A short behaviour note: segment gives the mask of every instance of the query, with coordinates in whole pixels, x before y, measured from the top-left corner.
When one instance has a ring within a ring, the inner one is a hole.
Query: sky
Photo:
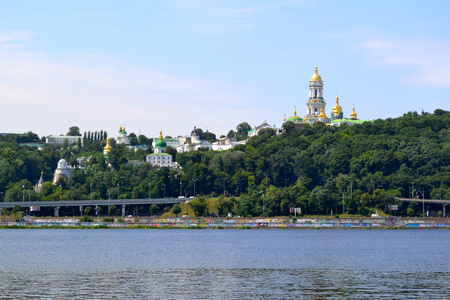
[[[112,137],[116,137],[120,126],[125,126],[128,133],[143,134],[149,137],[157,137],[161,129],[165,136],[188,136],[194,126],[215,133],[218,138],[245,121],[253,127],[266,122],[281,127],[283,117],[291,117],[295,106],[299,116],[305,116],[309,81],[316,65],[324,82],[325,114],[329,116],[338,93],[345,116],[349,116],[353,107],[361,120],[396,118],[410,111],[432,112],[436,109],[450,110],[450,1],[380,0],[376,1],[346,0],[246,0],[88,1],[39,1],[5,0],[0,2],[0,132],[17,133],[32,131],[41,136],[66,134],[70,126],[78,126],[81,132],[105,130]]]

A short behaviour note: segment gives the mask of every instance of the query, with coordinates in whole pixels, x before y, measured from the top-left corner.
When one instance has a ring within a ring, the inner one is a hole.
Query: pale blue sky
[[[122,124],[128,131],[155,137],[161,128],[165,135],[187,135],[194,126],[213,131],[218,137],[245,120],[253,126],[265,121],[281,126],[283,116],[291,116],[295,105],[300,116],[305,115],[309,81],[316,63],[325,85],[323,93],[328,104],[325,113],[329,116],[337,91],[346,116],[354,105],[360,119],[394,118],[412,110],[433,112],[437,108],[450,110],[450,1],[328,1],[324,0],[238,1],[22,1],[0,1],[0,132],[25,132],[31,130],[41,135],[65,134],[70,126],[77,125],[83,131],[106,130],[113,137]]]

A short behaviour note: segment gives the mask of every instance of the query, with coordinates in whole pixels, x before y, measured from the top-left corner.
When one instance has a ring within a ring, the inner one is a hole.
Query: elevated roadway
[[[443,215],[445,218],[446,214],[446,206],[450,204],[450,200],[429,199],[411,198],[400,198],[396,197],[395,199],[403,202],[412,202],[421,203],[424,205],[425,203],[432,204],[439,204],[443,206]]]
[[[59,211],[60,207],[78,206],[81,212],[83,211],[83,207],[90,206],[99,206],[122,205],[122,215],[124,215],[126,205],[161,204],[179,204],[193,199],[183,198],[146,198],[142,199],[122,199],[100,200],[80,200],[58,201],[30,201],[8,202],[0,202],[0,210],[3,208],[11,208],[18,205],[22,207],[54,207],[56,217],[59,216]]]

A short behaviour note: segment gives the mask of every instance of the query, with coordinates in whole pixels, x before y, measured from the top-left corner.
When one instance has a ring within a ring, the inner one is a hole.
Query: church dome
[[[289,121],[295,123],[299,123],[303,122],[302,117],[301,119],[298,115],[297,117],[297,112],[295,108],[294,110],[294,116],[289,117],[287,121]]]
[[[160,135],[158,141],[156,141],[155,146],[156,147],[167,147],[167,143],[164,140],[162,136],[162,131],[160,131]]]
[[[112,148],[110,144],[110,141],[109,137],[106,141],[106,146],[104,148],[104,155],[106,155],[111,152]]]
[[[357,115],[355,111],[355,110],[354,106],[352,109],[352,113],[350,115],[351,119],[357,119]]]
[[[67,161],[65,159],[61,159],[60,161],[59,159],[57,166],[58,164],[57,168],[59,169],[63,168],[67,168],[68,164],[67,166]]]
[[[318,69],[316,65],[315,70],[315,72],[311,78],[310,81],[322,81],[322,79],[318,73]]]
[[[324,113],[323,108],[321,108],[321,111],[319,115],[318,114],[318,118],[326,118],[325,114]]]
[[[334,107],[333,106],[332,110],[335,115],[337,115],[342,111],[342,107],[339,104],[339,98],[340,97],[336,96],[336,103]]]

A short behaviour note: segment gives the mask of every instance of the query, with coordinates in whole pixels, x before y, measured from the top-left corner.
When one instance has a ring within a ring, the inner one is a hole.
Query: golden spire
[[[162,131],[160,131],[159,140],[163,140]]]
[[[293,112],[295,117],[297,114],[296,107],[294,105],[294,111]]]
[[[350,115],[352,120],[353,119],[357,119],[357,115],[355,111],[355,107],[352,108],[352,113]]]
[[[315,67],[315,71],[313,75],[310,80],[311,81],[322,81],[322,79],[318,73],[318,69],[316,65]]]
[[[284,115],[283,120],[283,122],[286,122],[286,115]]]
[[[321,111],[319,115],[318,114],[318,118],[326,118],[325,113],[324,115],[323,107],[321,107]]]
[[[120,126],[120,131],[122,131],[122,126]]]

